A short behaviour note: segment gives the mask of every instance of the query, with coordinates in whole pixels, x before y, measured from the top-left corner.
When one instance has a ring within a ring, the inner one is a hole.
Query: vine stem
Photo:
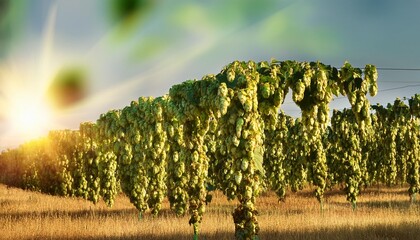
[[[410,195],[410,199],[412,205],[413,204],[416,202],[416,193],[412,193],[414,194]]]
[[[354,213],[357,209],[357,203],[355,202],[350,203],[352,204],[352,209]]]
[[[195,223],[194,225],[193,223],[194,233],[193,240],[198,240],[199,230],[199,224]]]

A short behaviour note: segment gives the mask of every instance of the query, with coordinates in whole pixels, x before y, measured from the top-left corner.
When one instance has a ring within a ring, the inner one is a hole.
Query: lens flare
[[[9,113],[7,114],[8,118],[9,125],[11,126],[11,131],[27,139],[38,137],[45,133],[48,129],[50,124],[51,114],[49,109],[47,105],[42,100],[31,99],[30,94],[26,97],[22,97],[16,98],[11,101],[10,106]]]

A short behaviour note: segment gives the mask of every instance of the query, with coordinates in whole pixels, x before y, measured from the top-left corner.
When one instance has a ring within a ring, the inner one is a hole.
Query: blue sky
[[[13,102],[14,91],[21,92],[32,99],[41,97],[43,89],[63,67],[75,65],[83,67],[87,71],[88,94],[80,101],[64,109],[50,113],[49,120],[37,134],[45,134],[49,129],[76,128],[81,121],[96,121],[100,114],[115,108],[122,108],[140,96],[159,96],[167,93],[172,85],[190,79],[198,79],[207,74],[218,73],[223,66],[234,60],[269,60],[273,58],[280,60],[317,61],[339,67],[347,60],[354,66],[362,67],[366,64],[372,64],[384,68],[420,68],[420,48],[416,46],[420,41],[420,1],[364,0],[345,1],[341,0],[262,0],[258,1],[244,0],[216,1],[156,0],[128,22],[110,16],[109,5],[110,0],[15,0],[0,16],[0,57],[0,149],[13,146],[36,135],[13,131],[11,112],[6,110]],[[372,104],[393,102],[396,97],[409,97],[420,92],[420,71],[394,71],[380,70],[378,82],[379,91],[376,97],[371,98]],[[300,112],[289,96],[282,109],[292,116],[299,116]],[[349,106],[346,98],[337,98],[329,107],[341,109]],[[7,32],[4,26],[12,26]]]

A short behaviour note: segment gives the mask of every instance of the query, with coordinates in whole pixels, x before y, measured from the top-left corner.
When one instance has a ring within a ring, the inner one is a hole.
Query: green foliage
[[[271,189],[275,190],[278,197],[283,200],[285,196],[288,185],[290,182],[290,164],[288,161],[288,155],[291,160],[292,156],[287,154],[288,149],[288,141],[289,128],[288,124],[293,120],[282,112],[278,114],[276,128],[273,130],[265,130],[265,140],[264,144],[265,148],[264,157],[264,166],[266,173],[266,178]],[[289,164],[288,166],[285,164]]]
[[[172,207],[178,215],[184,214],[188,207],[191,217],[189,222],[194,228],[194,234],[198,236],[201,221],[209,195],[206,187],[210,181],[208,178],[209,160],[207,153],[208,149],[205,143],[207,134],[213,121],[222,115],[225,97],[220,89],[218,81],[214,76],[209,75],[204,77],[201,81],[188,81],[172,87],[169,92],[169,106],[168,117],[173,125],[169,125],[169,141],[173,143],[174,151],[172,152],[173,156],[169,164],[170,170],[169,177],[169,199]]]
[[[418,138],[419,140],[419,119],[417,114],[418,94],[408,100],[409,107],[401,99],[396,99],[393,104],[389,104],[386,108],[379,105],[373,106],[376,112],[377,122],[375,132],[381,132],[375,137],[379,147],[376,151],[376,157],[379,159],[377,169],[377,180],[388,184],[389,185],[407,182],[410,186],[408,191],[411,199],[419,192],[419,162],[420,160]]]
[[[379,182],[390,184],[406,181],[410,186],[409,193],[412,200],[419,190],[419,145],[418,94],[409,100],[409,106],[399,99],[387,107],[374,106],[375,114],[370,113],[370,104],[366,96],[368,92],[373,96],[377,91],[375,66],[367,65],[364,70],[354,68],[347,62],[339,69],[317,62],[273,61],[269,62],[232,62],[215,75],[208,75],[199,80],[191,80],[172,86],[167,95],[160,97],[142,97],[120,110],[112,110],[100,116],[96,123],[81,123],[78,131],[63,130],[50,132],[47,137],[25,144],[16,149],[8,150],[0,155],[0,180],[24,188],[58,195],[83,197],[96,203],[102,198],[109,206],[113,205],[115,197],[121,191],[127,195],[141,216],[149,208],[154,216],[159,213],[164,197],[168,198],[172,210],[179,216],[189,213],[190,217],[189,223],[194,227],[194,238],[198,238],[200,225],[206,206],[211,200],[210,191],[220,189],[230,201],[237,199],[239,203],[232,213],[235,226],[235,238],[240,239],[254,239],[258,237],[259,229],[255,204],[260,193],[268,189],[274,189],[280,200],[284,200],[287,189],[297,191],[310,184],[316,187],[315,194],[322,206],[323,195],[327,186],[343,185],[349,202],[355,207],[358,195],[363,185]],[[279,110],[288,91],[292,90],[292,98],[302,111],[302,117],[295,119],[287,116]],[[352,109],[334,112],[329,126],[329,102],[341,93],[349,98]]]
[[[362,168],[362,148],[359,133],[359,128],[353,111],[349,109],[344,109],[342,112],[335,110],[334,111],[331,121],[331,128],[330,137],[333,141],[330,142],[330,155],[331,157],[329,162],[330,180],[333,183],[344,183],[345,185],[344,189],[347,195],[347,199],[355,208],[357,200],[357,197],[360,191],[360,186],[362,182],[363,169]]]
[[[409,98],[409,103],[410,111],[412,116],[418,118],[420,117],[420,94],[415,94],[410,100]]]

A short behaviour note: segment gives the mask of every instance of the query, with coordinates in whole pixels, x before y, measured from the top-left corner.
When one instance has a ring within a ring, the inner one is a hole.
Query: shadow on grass
[[[0,223],[2,219],[6,219],[14,221],[18,221],[26,219],[32,219],[39,218],[43,219],[56,218],[69,218],[73,220],[78,219],[85,219],[102,218],[125,217],[129,215],[137,216],[135,215],[139,213],[135,209],[131,210],[118,210],[106,209],[102,210],[89,210],[67,211],[54,210],[50,211],[35,211],[31,212],[27,211],[26,212],[6,213],[0,213]]]
[[[362,202],[357,204],[358,206],[363,207],[369,208],[388,209],[395,209],[406,210],[412,208],[419,208],[420,206],[420,202],[418,201],[412,203],[409,201],[398,201],[393,200],[389,201],[376,201]]]
[[[404,211],[411,209],[416,209],[416,208],[420,209],[420,201],[415,201],[417,202],[412,203],[408,200],[401,200],[399,201],[395,200],[383,201],[371,200],[373,201],[363,202],[357,202],[357,208],[364,208],[377,210],[384,209],[393,209],[397,210]],[[326,204],[328,204],[342,207],[346,207],[351,208],[351,204],[347,202],[343,202],[331,201]]]
[[[4,219],[15,222],[27,219],[52,219],[67,218],[73,220],[107,218],[136,218],[139,216],[139,212],[135,208],[129,209],[113,209],[112,208],[77,210],[62,210],[34,211],[12,212],[0,212],[0,222]],[[150,210],[149,210],[142,214],[144,219],[163,218],[178,218],[175,212],[168,208],[165,208],[160,210],[156,217],[152,215]],[[224,205],[217,205],[213,206],[208,206],[206,213],[208,214],[212,213],[222,215],[230,214],[234,211],[234,206]],[[14,205],[18,205],[21,201],[7,200],[0,200],[0,207],[9,207]],[[184,216],[189,216],[188,211]]]
[[[360,194],[358,195],[381,195],[386,194],[397,195],[401,195],[406,196],[409,200],[408,187],[405,188],[400,186],[393,186],[389,187],[380,185],[382,186],[376,187],[378,186],[371,186],[360,190]],[[344,188],[340,188],[336,187],[335,188],[326,190],[324,194],[325,197],[340,196],[345,196],[346,194]],[[288,192],[289,195],[294,195],[304,197],[314,198],[315,196],[315,189],[311,189],[313,190],[306,190],[295,192]]]
[[[397,225],[376,225],[361,227],[344,228],[324,229],[317,229],[309,231],[279,231],[275,230],[260,233],[260,239],[293,239],[298,240],[303,239],[307,240],[318,239],[334,239],[338,240],[345,239],[377,240],[382,239],[401,239],[412,240],[417,239],[420,235],[420,229],[418,223],[405,223]],[[152,234],[130,235],[114,237],[110,236],[104,236],[92,237],[80,236],[72,238],[66,238],[61,236],[57,236],[54,238],[43,236],[38,236],[30,239],[70,239],[93,240],[100,240],[98,239],[109,240],[119,239],[121,240],[142,239],[157,240],[155,239],[166,240],[185,240],[191,240],[193,237],[191,233],[176,233],[168,235],[156,235]],[[199,236],[199,240],[213,240],[234,239],[234,232],[217,232],[210,234],[203,234]]]

